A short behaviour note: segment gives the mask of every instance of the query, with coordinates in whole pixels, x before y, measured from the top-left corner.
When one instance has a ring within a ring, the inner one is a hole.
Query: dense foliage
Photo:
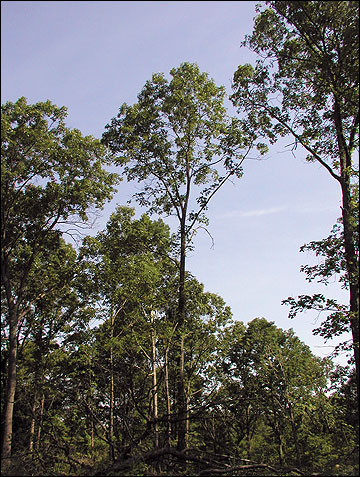
[[[123,103],[117,116],[107,125],[101,141],[65,127],[66,110],[47,102],[28,105],[25,98],[2,105],[1,212],[1,341],[2,469],[9,475],[358,475],[358,199],[357,172],[353,154],[358,147],[358,105],[356,68],[358,64],[358,2],[277,2],[259,9],[253,34],[244,42],[262,56],[256,66],[241,65],[234,76],[233,101],[241,114],[238,118],[228,117],[224,106],[225,92],[194,64],[184,63],[170,72],[171,81],[157,73],[145,85],[133,107]],[[318,294],[287,298],[291,318],[311,307],[324,313],[324,319],[315,332],[326,340],[350,330],[353,338],[336,351],[350,353],[348,366],[335,366],[331,359],[320,359],[290,330],[285,331],[260,316],[245,325],[218,295],[208,292],[185,267],[194,232],[207,224],[206,209],[228,178],[242,178],[244,159],[254,147],[261,154],[267,150],[264,141],[292,134],[296,143],[307,150],[309,161],[318,161],[340,183],[343,202],[342,216],[327,238],[304,245],[301,250],[314,252],[319,259],[318,265],[301,267],[309,282],[316,280],[325,284],[334,279],[350,292],[347,305]],[[144,214],[138,217],[134,208],[118,205],[102,231],[80,238],[76,231],[88,225],[92,214],[110,200],[120,177],[106,170],[109,165],[120,166],[125,177],[140,183],[136,199],[152,213],[176,216],[179,228],[174,234],[163,220]],[[280,104],[271,102],[275,92]]]
[[[359,2],[349,1],[267,1],[259,8],[252,34],[245,39],[244,44],[259,55],[255,65],[240,65],[234,75],[232,101],[241,114],[246,113],[242,121],[244,130],[255,136],[260,135],[273,144],[281,137],[288,136],[293,140],[293,151],[300,147],[306,152],[308,162],[318,162],[338,184],[342,199],[341,216],[344,264],[346,270],[349,299],[346,316],[352,335],[352,346],[357,376],[358,393],[360,372],[359,355],[359,257],[357,244],[358,240],[358,194],[354,195],[359,175],[358,161],[359,119]]]
[[[206,73],[201,73],[196,64],[184,63],[178,68],[174,68],[169,72],[172,78],[170,82],[161,74],[154,74],[151,81],[147,81],[138,98],[138,102],[132,106],[122,105],[117,116],[106,127],[102,140],[116,156],[116,162],[122,166],[127,179],[142,181],[142,190],[134,196],[141,205],[148,207],[148,212],[175,216],[178,223],[178,305],[175,314],[177,342],[179,349],[177,360],[177,386],[176,407],[179,421],[177,447],[181,451],[187,446],[185,372],[184,346],[185,326],[185,293],[186,255],[197,229],[207,223],[205,212],[211,199],[227,180],[233,176],[242,177],[242,164],[254,142],[246,135],[240,135],[236,128],[237,122],[228,117],[224,105],[225,91],[223,87],[217,87]]]

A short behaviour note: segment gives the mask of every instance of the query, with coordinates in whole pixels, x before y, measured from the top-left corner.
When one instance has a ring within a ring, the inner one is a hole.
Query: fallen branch
[[[280,471],[266,464],[259,463],[257,464],[248,464],[240,465],[226,469],[218,469],[214,468],[206,469],[198,473],[199,476],[205,475],[222,474],[227,474],[231,473],[232,474],[237,471],[240,470],[264,468],[268,469],[277,474],[281,473],[283,471]]]
[[[234,459],[230,456],[221,455],[199,450],[194,448],[188,448],[181,451],[174,448],[165,447],[151,451],[139,456],[130,457],[125,460],[115,462],[112,466],[106,469],[104,473],[124,471],[130,469],[140,463],[150,464],[166,456],[171,456],[182,462],[190,462],[206,467],[196,474],[200,476],[213,475],[233,475],[235,471],[255,469],[266,469],[277,475],[285,474],[289,472],[295,472],[300,475],[304,475],[302,471],[296,468],[285,468],[277,469],[267,464],[250,461],[246,459],[238,459],[236,460],[248,462],[245,464],[232,466],[226,463],[219,462],[219,458],[225,458],[229,461]],[[206,454],[206,457],[194,454],[194,452]],[[100,475],[99,473],[94,475]]]

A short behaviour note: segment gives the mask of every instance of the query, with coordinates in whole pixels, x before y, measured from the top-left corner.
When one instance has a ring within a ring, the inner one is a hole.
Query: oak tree
[[[229,119],[224,106],[225,91],[223,87],[217,87],[212,79],[205,73],[201,73],[196,64],[184,63],[170,71],[171,81],[167,80],[163,74],[155,73],[139,94],[137,103],[131,106],[124,104],[120,107],[118,115],[112,119],[103,136],[103,141],[117,157],[128,180],[136,180],[142,183],[142,190],[134,196],[140,205],[148,207],[150,212],[175,216],[178,224],[179,241],[178,256],[179,265],[177,327],[179,352],[178,357],[178,416],[179,422],[178,449],[186,448],[186,402],[184,384],[184,357],[185,289],[186,254],[194,233],[198,227],[207,222],[205,212],[212,197],[231,176],[242,176],[242,163],[253,143],[253,139],[242,135],[235,126],[236,121]]]
[[[359,288],[358,284],[359,266],[355,245],[356,231],[355,211],[359,205],[350,191],[358,175],[356,152],[358,148],[359,120],[359,3],[354,1],[266,1],[263,7],[259,7],[252,34],[247,36],[243,44],[259,55],[255,68],[249,64],[240,65],[234,75],[232,102],[244,116],[241,121],[244,128],[267,138],[272,144],[285,135],[294,138],[293,151],[299,146],[306,152],[308,161],[319,163],[340,186],[342,201],[342,219],[345,261],[349,282],[349,315],[358,384],[359,380]]]
[[[33,296],[31,302],[24,300],[29,277],[38,255],[59,246],[59,239],[62,233],[78,224],[85,224],[88,218],[87,214],[90,208],[101,208],[113,194],[117,176],[106,171],[103,167],[111,160],[101,142],[91,136],[83,137],[79,130],[66,128],[64,121],[67,113],[65,107],[60,108],[48,101],[29,105],[23,96],[14,103],[8,102],[1,106],[1,285],[6,297],[7,309],[7,321],[9,328],[9,350],[7,391],[4,414],[3,460],[5,468],[9,463],[11,452],[12,422],[16,380],[17,342],[18,323],[20,319],[30,312],[39,297]]]

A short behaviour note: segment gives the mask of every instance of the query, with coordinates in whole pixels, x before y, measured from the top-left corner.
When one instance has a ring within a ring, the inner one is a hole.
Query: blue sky
[[[255,60],[255,54],[239,46],[245,35],[251,33],[256,2],[247,1],[36,1],[1,1],[1,102],[14,101],[23,95],[32,103],[49,99],[54,103],[68,108],[67,126],[79,128],[83,133],[101,137],[104,127],[116,113],[123,102],[133,104],[144,83],[156,72],[167,73],[185,61],[196,63],[230,94],[232,76],[238,65]],[[308,312],[293,320],[288,320],[288,308],[280,304],[283,299],[301,294],[324,293],[346,304],[348,295],[335,283],[325,288],[314,283],[308,284],[299,269],[302,263],[317,263],[315,258],[299,251],[300,246],[308,242],[325,238],[340,215],[341,194],[339,186],[320,165],[305,163],[305,155],[299,148],[294,155],[288,146],[292,140],[286,138],[270,149],[269,153],[262,161],[250,160],[244,162],[244,178],[228,184],[215,196],[209,208],[209,231],[214,239],[214,248],[208,235],[200,232],[195,240],[195,249],[188,258],[188,268],[205,286],[205,290],[220,294],[232,309],[235,319],[247,322],[256,317],[264,317],[284,329],[293,328],[296,334],[321,357],[332,351],[321,338],[312,336],[311,330],[319,323],[317,314]],[[106,206],[98,225],[101,230],[118,203],[125,205],[134,190],[135,185],[122,183],[112,202]]]

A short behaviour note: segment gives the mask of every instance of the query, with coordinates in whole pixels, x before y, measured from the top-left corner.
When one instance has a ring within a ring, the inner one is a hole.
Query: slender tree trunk
[[[154,421],[155,437],[154,444],[156,450],[159,446],[159,438],[158,415],[158,402],[157,379],[156,356],[156,339],[154,319],[154,312],[151,312],[152,338],[152,363],[153,385],[153,417]]]
[[[190,394],[190,390],[188,388],[188,392],[186,398],[186,436],[188,436],[189,432],[189,422],[190,424],[189,415],[189,409],[190,397],[189,399]]]
[[[186,448],[186,433],[187,427],[186,423],[187,419],[187,408],[185,391],[184,380],[184,338],[185,337],[181,336],[180,341],[180,360],[179,371],[178,394],[178,441],[177,446],[178,450],[182,450]]]
[[[46,395],[42,394],[40,409],[39,420],[38,430],[37,434],[37,438],[35,444],[35,449],[38,451],[40,447],[40,443],[41,433],[43,421],[44,411],[45,396]]]
[[[213,451],[216,455],[217,451],[216,432],[215,427],[215,422],[214,417],[212,417],[211,422],[211,430],[213,441]]]
[[[29,450],[30,454],[33,450],[34,444],[35,429],[36,419],[36,414],[39,404],[39,396],[41,393],[44,378],[43,365],[43,357],[44,353],[43,340],[43,322],[41,319],[40,324],[40,328],[35,338],[35,342],[37,350],[36,353],[36,364],[34,380],[34,392],[32,410],[32,414],[29,434]]]
[[[250,406],[249,404],[246,408],[246,434],[247,452],[247,457],[250,461],[251,459],[251,446],[250,423],[249,410]]]
[[[184,334],[185,312],[185,266],[186,246],[185,223],[185,212],[181,224],[181,241],[180,264],[179,290],[178,313],[178,344],[179,348],[178,365],[177,400],[177,409],[178,431],[177,449],[182,450],[186,448],[186,430],[187,408],[186,400],[184,366],[185,362],[184,351]]]
[[[277,446],[279,461],[279,465],[282,466],[283,464],[283,439],[280,427],[280,424],[278,419],[276,415],[273,415],[273,420],[268,416],[267,415],[267,420],[274,433]]]
[[[342,215],[344,238],[345,259],[349,282],[350,300],[350,324],[352,335],[356,373],[357,387],[357,394],[359,400],[359,376],[360,372],[359,367],[359,283],[358,285],[359,263],[356,255],[355,244],[356,228],[360,225],[355,223],[355,216],[351,200],[351,172],[352,164],[351,151],[347,145],[343,130],[343,121],[340,104],[338,99],[335,95],[334,100],[334,119],[336,130],[339,153],[341,177],[339,181],[342,189]]]
[[[289,402],[288,407],[288,408],[290,420],[292,431],[295,448],[296,453],[297,465],[300,469],[301,467],[301,457],[299,445],[298,440],[297,431],[295,423],[295,421],[291,404]]]
[[[280,430],[277,428],[276,432],[278,444],[278,448],[279,464],[281,466],[283,466],[283,447],[282,436]]]
[[[150,315],[151,325],[151,337],[152,347],[151,354],[152,376],[152,393],[153,409],[154,431],[154,448],[157,449],[159,448],[159,435],[158,412],[158,400],[157,377],[156,354],[156,340],[154,312],[152,310]],[[152,465],[152,470],[155,476],[159,473],[160,469],[160,463],[155,461]]]
[[[33,400],[31,421],[29,433],[29,451],[30,455],[33,451],[33,449],[35,430],[35,416],[37,405],[37,392],[35,392]]]
[[[17,334],[18,318],[15,304],[11,301],[9,308],[9,348],[8,371],[5,402],[4,419],[4,427],[2,453],[2,471],[6,470],[10,465],[11,461],[12,437],[13,429],[13,416],[16,386],[17,348]]]
[[[91,438],[90,445],[91,458],[93,458],[94,454],[94,428],[93,407],[93,400],[92,379],[92,372],[90,372],[89,375],[89,391],[90,395],[89,400],[90,418],[90,434]],[[92,364],[90,354],[89,356],[89,360],[88,362],[89,370],[92,370]]]
[[[29,450],[30,454],[33,452],[34,448],[35,428],[36,420],[36,414],[39,408],[39,393],[40,395],[39,389],[41,385],[37,384],[35,388],[34,397],[33,395],[32,414],[30,427],[29,436]],[[42,401],[41,406],[43,406],[43,402]],[[40,428],[40,423],[39,426]]]
[[[91,457],[95,456],[94,455],[94,421],[92,415],[91,418],[91,441],[90,445],[91,449]]]
[[[111,339],[110,348],[110,401],[109,424],[109,456],[114,463],[115,459],[113,441],[114,419],[114,377],[113,354],[113,347],[114,325],[114,315],[112,310],[111,313],[111,320],[110,341]]]
[[[283,448],[282,437],[279,433],[278,438],[278,449],[279,461],[279,465],[282,466],[283,464]]]
[[[358,398],[359,396],[359,383],[360,379],[359,354],[359,294],[358,275],[359,267],[357,263],[355,248],[355,235],[354,226],[352,222],[354,219],[351,212],[350,192],[348,185],[345,180],[342,185],[343,199],[342,217],[343,223],[345,257],[347,266],[347,270],[349,278],[350,304],[350,325],[352,334],[353,348],[356,372],[357,388]]]
[[[164,364],[165,368],[164,372],[165,376],[164,375],[165,383],[166,407],[167,411],[167,419],[166,440],[167,446],[170,447],[171,445],[171,405],[169,387],[169,374],[168,357],[169,347],[167,347],[165,353],[165,362]]]

